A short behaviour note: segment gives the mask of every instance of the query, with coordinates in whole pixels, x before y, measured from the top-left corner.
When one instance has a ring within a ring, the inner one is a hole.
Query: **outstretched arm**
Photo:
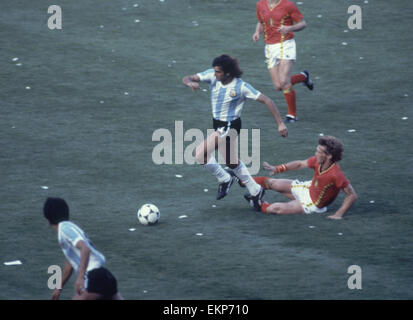
[[[345,213],[353,204],[356,201],[357,197],[355,191],[351,185],[350,183],[348,186],[342,189],[346,196],[342,204],[335,214],[333,215],[328,216],[328,218],[337,220],[342,219],[342,217]]]
[[[288,132],[287,128],[283,122],[278,110],[273,100],[266,96],[261,93],[258,97],[257,100],[258,101],[264,104],[265,104],[272,114],[274,118],[277,123],[279,132],[282,137],[286,137],[288,136]]]
[[[199,83],[200,79],[198,75],[194,74],[196,75],[191,75],[185,76],[182,80],[183,84],[188,87],[189,87],[194,91],[200,89]]]
[[[270,171],[270,175],[273,175],[287,171],[295,170],[299,170],[308,167],[307,162],[307,160],[298,160],[290,162],[289,162],[285,164],[277,165],[271,165],[266,162],[263,163],[264,168],[269,171]]]

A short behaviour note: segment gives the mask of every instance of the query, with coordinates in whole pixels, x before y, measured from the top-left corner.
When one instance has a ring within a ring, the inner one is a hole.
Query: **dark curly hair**
[[[213,60],[212,65],[213,67],[217,66],[221,67],[224,73],[229,73],[231,77],[236,78],[240,78],[243,73],[241,69],[239,67],[238,60],[228,55],[224,54],[222,55],[217,57]]]
[[[342,158],[343,153],[344,149],[342,142],[338,139],[332,136],[324,136],[319,138],[318,143],[320,145],[325,147],[326,148],[326,152],[332,156],[332,160],[333,162],[337,162],[341,160]]]

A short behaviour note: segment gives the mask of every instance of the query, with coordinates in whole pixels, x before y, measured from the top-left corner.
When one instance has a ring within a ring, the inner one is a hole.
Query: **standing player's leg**
[[[232,178],[230,174],[221,167],[218,163],[213,153],[214,153],[219,144],[219,139],[221,139],[218,132],[214,132],[205,139],[195,150],[195,157],[196,161],[215,176],[220,184],[217,197],[218,200],[222,198],[227,194],[228,184],[231,184]]]

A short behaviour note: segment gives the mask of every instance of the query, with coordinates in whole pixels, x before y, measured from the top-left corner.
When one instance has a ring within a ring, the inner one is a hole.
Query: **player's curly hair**
[[[318,143],[320,145],[326,147],[326,152],[332,156],[332,160],[333,162],[337,162],[341,160],[342,158],[343,153],[344,149],[342,142],[338,139],[332,136],[324,136],[319,138]]]
[[[51,225],[56,225],[61,222],[64,221],[69,220],[69,208],[65,200],[60,198],[52,198],[50,197],[45,201],[43,209],[44,217],[48,220]]]
[[[221,67],[224,73],[229,73],[232,77],[236,78],[240,78],[243,73],[239,66],[238,60],[228,55],[224,54],[223,55],[216,57],[213,61],[212,65],[213,67],[217,66]]]

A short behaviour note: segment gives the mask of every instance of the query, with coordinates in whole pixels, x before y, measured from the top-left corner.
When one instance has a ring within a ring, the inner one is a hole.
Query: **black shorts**
[[[101,267],[92,270],[87,273],[88,283],[86,288],[88,292],[95,293],[102,295],[104,299],[109,299],[113,297],[117,292],[117,282],[115,278],[110,271],[104,268],[105,267]]]
[[[218,119],[213,119],[213,126],[214,130],[218,130],[216,129],[220,128],[224,127],[224,131],[225,131],[229,128],[228,127],[229,124],[230,128],[234,129],[237,131],[238,135],[240,134],[241,126],[241,118],[238,118],[230,122],[217,120]]]

